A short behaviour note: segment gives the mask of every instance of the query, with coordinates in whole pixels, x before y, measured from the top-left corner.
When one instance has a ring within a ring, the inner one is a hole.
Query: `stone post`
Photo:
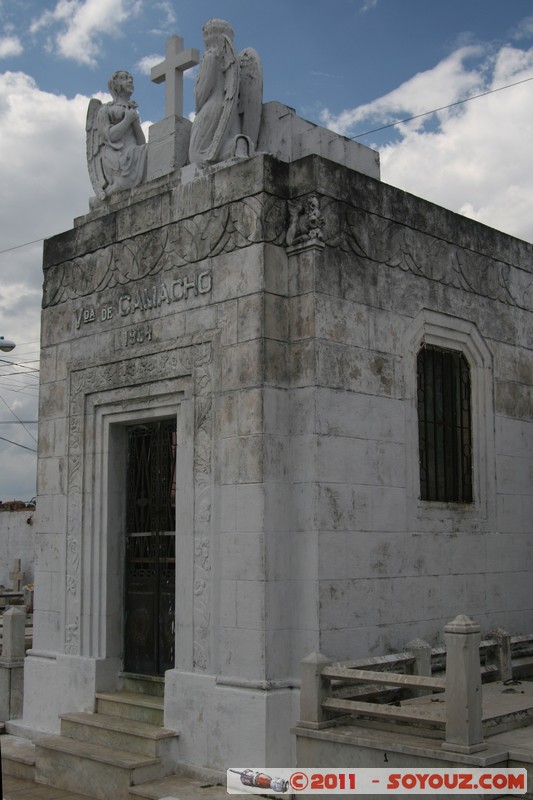
[[[413,666],[412,674],[430,677],[432,673],[431,664],[431,646],[426,642],[420,639],[415,639],[405,645],[404,650],[412,653],[415,659]]]
[[[446,732],[445,741],[442,745],[443,749],[454,752],[470,754],[487,748],[483,741],[482,718],[482,691],[479,653],[480,635],[480,626],[464,615],[460,615],[444,627],[447,653],[446,660],[446,688],[445,692],[446,710]]]
[[[404,650],[412,653],[414,657],[414,661],[411,674],[430,677],[432,673],[431,662],[431,646],[426,642],[420,639],[414,639],[404,646]],[[411,693],[414,697],[428,695],[428,689],[412,689]]]
[[[332,662],[318,652],[313,652],[300,662],[301,679],[300,702],[300,725],[311,728],[321,728],[325,723],[325,717],[322,707],[322,700],[328,696],[330,681],[322,677],[322,670]]]
[[[19,607],[13,607],[3,614],[3,637],[2,654],[0,658],[0,721],[5,721],[22,716],[23,684],[23,668],[25,653],[25,631],[26,613],[24,609]]]
[[[503,682],[512,680],[513,676],[512,666],[511,645],[511,635],[501,628],[497,628],[489,633],[489,637],[495,639],[497,643],[497,647],[495,652],[491,653],[490,660],[497,667],[499,674],[499,680]]]

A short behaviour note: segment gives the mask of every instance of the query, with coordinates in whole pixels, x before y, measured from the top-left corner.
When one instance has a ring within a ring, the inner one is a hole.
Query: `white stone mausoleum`
[[[193,128],[176,104],[141,142],[126,79],[119,79],[113,102],[91,110],[89,163],[97,193],[91,211],[45,243],[36,538],[34,644],[25,661],[23,718],[11,723],[11,730],[30,737],[60,732],[60,714],[94,711],[96,695],[138,688],[163,697],[164,728],[180,733],[169,767],[222,771],[241,764],[287,766],[295,759],[290,729],[298,717],[299,662],[314,650],[334,660],[399,650],[416,635],[435,645],[446,622],[465,612],[487,631],[499,625],[514,633],[532,629],[533,471],[533,247],[380,182],[377,153],[298,118],[290,108],[260,98],[260,62],[252,50],[236,55],[229,32],[221,24],[209,32],[197,82],[197,116]],[[220,86],[220,60],[232,56],[232,66]]]

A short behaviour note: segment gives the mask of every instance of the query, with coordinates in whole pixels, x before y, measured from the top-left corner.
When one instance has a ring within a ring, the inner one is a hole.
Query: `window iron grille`
[[[426,501],[469,503],[473,502],[472,457],[471,382],[469,364],[462,352],[425,344],[417,355],[417,391],[420,479],[420,499]]]

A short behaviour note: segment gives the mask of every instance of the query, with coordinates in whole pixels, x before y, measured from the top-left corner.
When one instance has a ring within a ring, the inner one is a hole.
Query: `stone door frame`
[[[212,390],[213,342],[205,337],[182,348],[145,354],[139,357],[105,365],[70,369],[70,403],[64,626],[66,655],[116,660],[122,660],[124,600],[124,520],[125,494],[122,487],[125,468],[127,426],[138,422],[174,417],[177,421],[177,503],[179,523],[176,534],[176,666],[185,669],[206,669],[209,663],[211,630],[211,583],[212,423]]]

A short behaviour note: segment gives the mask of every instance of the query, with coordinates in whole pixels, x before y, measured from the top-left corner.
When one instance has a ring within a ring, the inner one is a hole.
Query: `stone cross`
[[[156,83],[166,82],[166,116],[183,116],[183,72],[199,63],[199,51],[193,47],[183,51],[183,39],[178,36],[172,36],[167,40],[165,60],[151,69],[151,80]]]
[[[21,590],[21,585],[24,578],[24,574],[21,570],[21,559],[15,559],[13,563],[13,570],[9,574],[10,579],[13,581],[13,591],[20,592]]]

